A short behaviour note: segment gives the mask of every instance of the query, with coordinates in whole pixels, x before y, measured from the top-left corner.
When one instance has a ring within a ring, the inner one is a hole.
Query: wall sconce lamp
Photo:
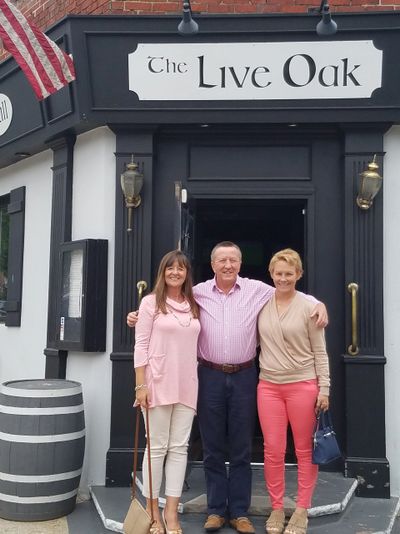
[[[134,162],[134,157],[132,154],[130,163],[126,164],[125,170],[121,175],[121,186],[125,199],[126,207],[128,210],[128,223],[127,232],[132,232],[132,208],[137,208],[141,203],[140,193],[143,185],[143,174],[138,169],[138,163]]]
[[[319,9],[319,13],[321,14],[322,18],[316,27],[316,32],[318,36],[327,36],[335,34],[337,31],[337,24],[332,18],[329,5],[328,0],[321,0],[320,8]]]
[[[368,210],[371,206],[374,198],[379,191],[382,185],[383,179],[377,171],[379,169],[379,165],[376,162],[376,154],[375,154],[372,161],[368,165],[368,169],[360,173],[359,192],[357,197],[356,202],[359,207],[364,210]]]
[[[182,19],[178,26],[178,32],[183,35],[192,35],[197,33],[199,29],[197,22],[193,20],[192,15],[190,0],[183,0],[183,10]]]

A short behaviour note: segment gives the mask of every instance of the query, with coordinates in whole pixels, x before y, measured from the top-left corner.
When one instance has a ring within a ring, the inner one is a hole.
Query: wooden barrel
[[[40,380],[25,380],[6,382],[0,386],[0,517],[9,520],[34,521],[53,519],[71,513],[75,506],[84,456],[85,434],[84,411],[81,385],[75,381],[42,379]]]

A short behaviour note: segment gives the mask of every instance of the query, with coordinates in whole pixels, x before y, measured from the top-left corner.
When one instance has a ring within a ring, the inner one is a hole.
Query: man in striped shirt
[[[207,489],[208,515],[204,528],[209,532],[218,530],[224,525],[226,513],[230,519],[230,525],[242,534],[250,534],[256,531],[247,516],[251,498],[251,451],[256,409],[256,388],[258,380],[255,359],[257,344],[257,318],[260,311],[273,295],[274,288],[260,281],[239,277],[242,257],[239,247],[231,242],[223,242],[216,245],[211,253],[211,265],[216,277],[194,287],[194,296],[200,308],[201,330],[198,343],[199,380],[198,417],[203,447],[203,458]],[[313,313],[317,316],[317,324],[325,326],[327,319],[325,306],[318,303]],[[225,459],[229,459],[229,471],[225,466]]]
[[[227,514],[230,520],[230,525],[242,534],[253,534],[255,530],[247,515],[251,499],[251,452],[256,410],[256,390],[258,378],[255,363],[257,344],[257,318],[260,311],[273,295],[274,288],[260,281],[239,277],[242,258],[240,248],[232,242],[226,241],[216,245],[211,252],[211,264],[215,277],[194,287],[194,296],[200,308],[201,330],[198,343],[199,380],[198,417],[203,447],[203,460],[206,479],[208,514],[204,527],[207,532],[216,531],[223,527]],[[326,306],[312,298],[317,303],[314,312],[318,325],[323,326],[327,324]],[[127,318],[128,326],[134,326],[137,317],[132,312]],[[229,471],[225,465],[225,459],[229,459]]]

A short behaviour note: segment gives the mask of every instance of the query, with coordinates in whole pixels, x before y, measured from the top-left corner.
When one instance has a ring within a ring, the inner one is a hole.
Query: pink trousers
[[[315,406],[318,393],[317,380],[304,381],[284,384],[276,384],[262,380],[259,381],[257,392],[258,413],[264,440],[264,471],[267,489],[269,493],[273,509],[282,509],[285,489],[285,457],[287,437],[287,427],[289,422],[291,427],[293,436],[298,465],[298,484],[297,507],[310,508],[319,468],[311,462],[312,449],[312,434],[316,419],[315,414]]]

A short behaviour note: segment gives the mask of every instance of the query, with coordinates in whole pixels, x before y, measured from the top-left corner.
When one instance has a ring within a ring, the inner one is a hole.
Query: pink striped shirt
[[[200,308],[200,317],[201,329],[198,341],[198,357],[219,364],[229,363],[234,364],[245,362],[255,357],[258,342],[257,329],[257,321],[258,315],[263,307],[273,296],[275,288],[260,281],[238,276],[235,286],[226,295],[217,287],[215,278],[196,285],[193,289],[195,298]],[[319,303],[313,296],[307,296],[312,302]]]
[[[200,308],[200,314],[201,330],[198,342],[198,354],[202,359],[221,364],[226,363],[242,363],[255,357],[257,344],[257,317],[262,308],[270,299],[276,290],[263,282],[238,276],[235,286],[225,295],[216,285],[215,278],[199,284],[193,288],[195,298]]]

